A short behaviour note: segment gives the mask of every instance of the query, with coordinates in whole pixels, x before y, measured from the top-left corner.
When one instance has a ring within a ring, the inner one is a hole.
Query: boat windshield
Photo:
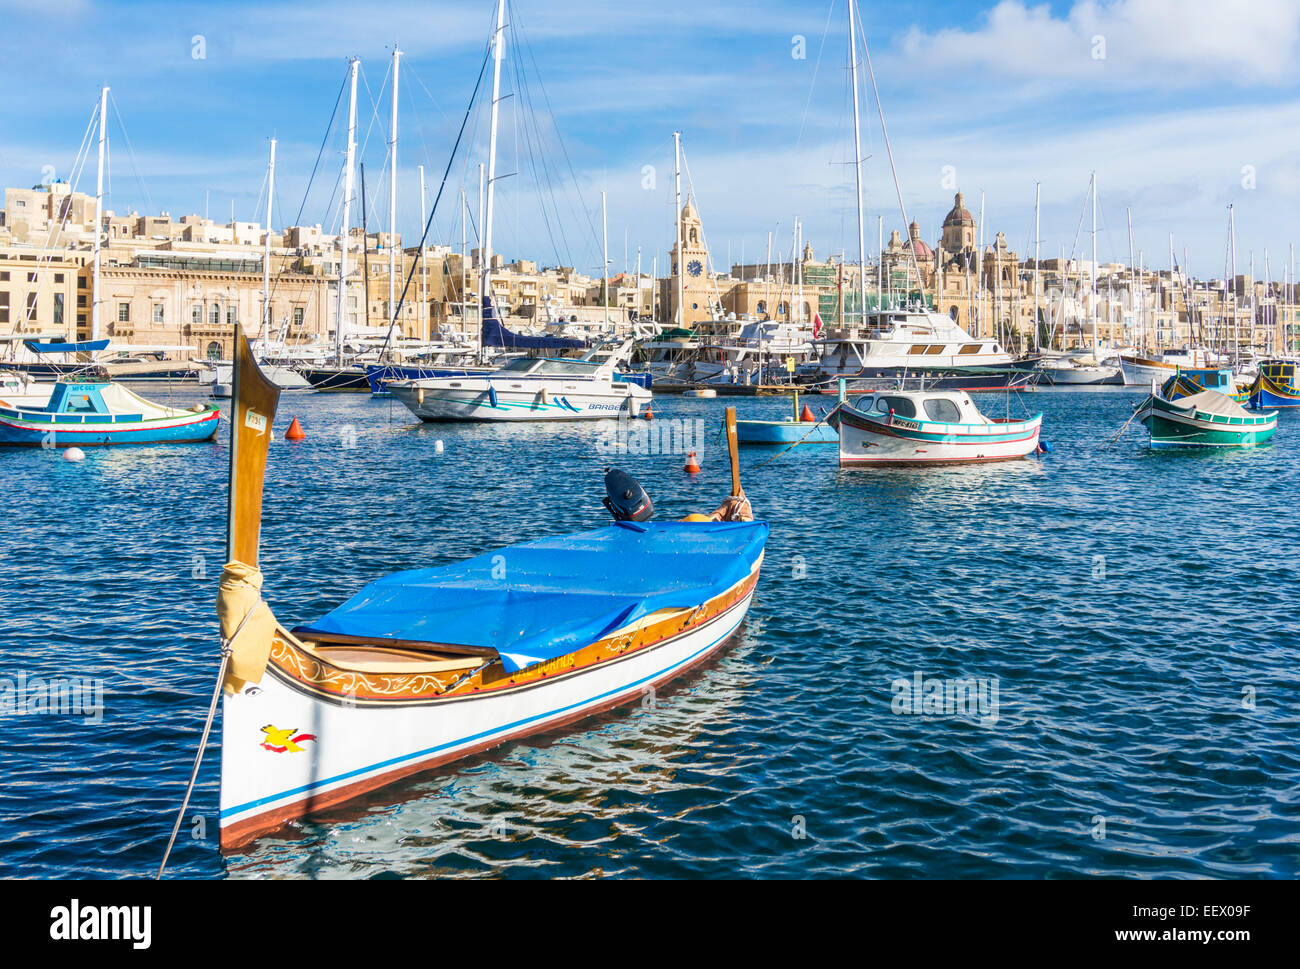
[[[933,421],[945,423],[961,423],[961,414],[959,409],[953,401],[943,398],[931,398],[924,401],[924,408],[927,415]]]
[[[544,375],[588,376],[594,374],[601,368],[602,364],[594,361],[555,359],[543,360],[535,372]]]
[[[892,410],[896,416],[907,418],[915,418],[917,413],[913,401],[907,397],[895,396],[881,396],[876,399],[875,410],[882,413],[888,413]]]

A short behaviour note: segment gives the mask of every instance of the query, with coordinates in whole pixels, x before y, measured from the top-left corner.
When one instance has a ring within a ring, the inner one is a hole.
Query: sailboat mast
[[[1092,212],[1091,243],[1092,253],[1090,276],[1090,282],[1092,309],[1091,313],[1092,321],[1093,348],[1094,352],[1098,349],[1098,317],[1097,294],[1097,278],[1098,272],[1096,231],[1097,233],[1097,180],[1095,170],[1092,174],[1091,194]]]
[[[865,243],[862,180],[861,139],[858,82],[858,69],[856,55],[856,0],[849,0],[848,6],[849,26],[849,67],[851,78],[854,128],[854,161],[857,219],[859,248],[859,292],[861,304],[861,322],[865,324],[866,304]]]
[[[681,133],[676,130],[673,134],[675,161],[674,175],[675,183],[676,249],[676,259],[677,265],[673,267],[677,283],[676,313],[673,322],[679,327],[685,325],[684,295],[684,276],[685,268],[682,264],[684,256],[683,231],[681,217],[682,206],[681,197]]]
[[[468,300],[467,229],[468,205],[464,187],[460,189],[461,203],[462,238],[461,243],[461,285],[460,289],[461,305],[461,329],[463,334],[466,329]]]
[[[1234,208],[1231,202],[1228,207],[1229,225],[1230,281],[1233,299],[1232,306],[1233,361],[1234,368],[1239,364],[1240,348],[1238,325],[1238,300],[1236,288],[1235,237]]]
[[[1035,202],[1035,259],[1033,320],[1031,349],[1037,351],[1039,343],[1039,309],[1041,272],[1040,249],[1040,217],[1041,183],[1036,181]]]
[[[396,237],[397,175],[398,121],[398,81],[400,58],[400,51],[395,43],[392,58],[392,87],[390,161],[390,200],[388,282],[389,296],[388,301],[390,334],[396,323]]]
[[[109,87],[105,86],[101,90],[99,110],[98,151],[98,164],[93,245],[93,256],[90,340],[98,340],[100,330],[99,325],[101,276],[101,242],[103,218],[103,194],[105,159],[107,138],[106,119],[106,110]]]
[[[277,141],[273,137],[270,142],[270,155],[268,169],[268,185],[266,215],[266,230],[264,246],[263,267],[263,313],[261,343],[265,354],[271,324],[270,283],[271,228],[273,210],[272,203],[274,192],[275,159]]]
[[[602,223],[602,251],[603,255],[602,276],[603,280],[602,301],[604,308],[604,326],[607,332],[610,326],[609,313],[609,269],[608,246],[607,215],[606,192],[602,190],[601,195]]]
[[[335,362],[342,365],[348,268],[348,253],[350,230],[350,214],[353,192],[353,174],[356,145],[356,106],[359,59],[354,57],[350,59],[350,88],[348,136],[345,169],[345,184],[343,202],[342,227],[340,238],[340,253],[335,334]]]
[[[429,318],[428,288],[426,248],[422,243],[419,255],[421,279],[421,301],[422,309],[420,315],[421,321],[419,332],[421,338],[432,339],[432,329]],[[418,171],[420,190],[420,204],[421,218],[423,218],[426,207],[426,189],[423,165],[418,165]]]
[[[1130,260],[1130,307],[1135,319],[1137,318],[1136,305],[1136,288],[1137,284],[1136,265],[1134,259],[1134,243],[1131,214],[1131,207],[1126,207],[1126,214]],[[1112,346],[1114,343],[1114,335],[1112,329]],[[1136,322],[1133,328],[1136,332]]]
[[[490,116],[490,133],[486,191],[486,206],[484,214],[480,285],[480,324],[490,293],[490,283],[492,256],[492,226],[493,222],[499,113],[501,68],[504,51],[505,0],[498,0],[493,56],[494,60],[493,87]],[[482,334],[480,325],[480,355],[482,352]],[[498,310],[498,319],[502,318]]]

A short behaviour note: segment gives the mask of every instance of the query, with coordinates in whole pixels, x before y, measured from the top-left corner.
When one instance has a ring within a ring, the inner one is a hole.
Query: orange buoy
[[[800,421],[805,422],[815,422],[816,418],[808,405],[805,404],[800,416]]]
[[[692,451],[688,454],[687,461],[683,470],[689,474],[696,474],[700,473],[700,468],[696,456],[696,452]]]
[[[653,420],[654,416],[652,408],[652,404],[647,404],[647,407],[642,416],[646,420]]]
[[[289,427],[285,433],[285,440],[297,441],[305,439],[306,435],[296,415],[293,418]]]

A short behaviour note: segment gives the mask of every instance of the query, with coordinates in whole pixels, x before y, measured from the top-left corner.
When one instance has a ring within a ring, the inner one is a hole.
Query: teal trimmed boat
[[[1277,430],[1277,412],[1259,415],[1250,413],[1228,396],[1211,389],[1170,401],[1151,394],[1139,405],[1136,416],[1149,429],[1151,448],[1204,448],[1251,447],[1266,443]]]

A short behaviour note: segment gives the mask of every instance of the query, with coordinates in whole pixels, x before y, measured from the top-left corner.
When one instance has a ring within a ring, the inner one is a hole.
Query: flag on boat
[[[823,327],[823,322],[819,313],[815,313],[813,324],[813,338],[817,340]]]

